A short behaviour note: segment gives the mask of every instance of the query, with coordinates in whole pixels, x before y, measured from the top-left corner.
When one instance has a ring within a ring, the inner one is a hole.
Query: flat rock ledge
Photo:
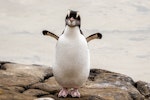
[[[58,93],[61,88],[56,82],[54,76],[53,78],[52,68],[47,66],[41,65],[26,65],[9,62],[6,62],[0,61],[0,100],[150,100],[150,83],[147,83],[142,81],[134,82],[132,78],[128,76],[121,74],[108,71],[100,69],[91,69],[90,71],[90,75],[87,81],[79,90],[81,94],[81,98],[72,98],[69,96],[66,98],[59,98],[57,97]]]

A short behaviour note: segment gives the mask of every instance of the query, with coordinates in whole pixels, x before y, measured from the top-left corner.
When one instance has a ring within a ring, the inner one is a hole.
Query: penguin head
[[[81,19],[78,11],[68,10],[68,12],[65,20],[66,24],[67,25],[71,27],[79,26],[80,29]]]

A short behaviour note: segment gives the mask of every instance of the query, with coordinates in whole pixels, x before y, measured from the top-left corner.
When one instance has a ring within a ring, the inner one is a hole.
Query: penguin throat
[[[71,27],[67,25],[64,32],[65,34],[71,36],[75,36],[79,34],[80,34],[80,30],[78,26],[72,27]]]

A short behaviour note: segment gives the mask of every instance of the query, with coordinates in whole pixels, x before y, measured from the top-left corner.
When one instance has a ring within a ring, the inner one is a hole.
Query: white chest
[[[57,44],[56,49],[56,60],[58,64],[60,63],[62,65],[68,65],[67,67],[72,65],[73,66],[77,66],[81,65],[81,66],[86,63],[87,63],[85,59],[89,58],[89,51],[87,43],[85,37],[81,34],[80,33],[79,29],[73,29],[71,30],[67,30],[63,32],[65,33],[61,36],[60,37]]]
[[[61,81],[58,83],[62,83],[64,82],[66,84],[65,78],[67,80],[79,80],[76,82],[81,82],[80,84],[87,79],[88,75],[89,75],[90,59],[89,51],[86,39],[85,38],[80,32],[81,31],[74,29],[76,30],[70,30],[66,29],[62,35],[60,37],[57,43],[56,48],[56,52],[55,65],[53,69],[54,73],[55,76],[58,81]],[[60,80],[63,79],[63,81]]]

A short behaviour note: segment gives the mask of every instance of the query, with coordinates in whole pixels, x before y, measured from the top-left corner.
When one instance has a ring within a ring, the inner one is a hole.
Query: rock
[[[54,94],[55,92],[58,92],[58,90],[60,89],[59,87],[60,87],[59,85],[57,87],[51,86],[51,84],[46,84],[46,83],[38,83],[31,86],[30,88],[32,89],[39,89]],[[54,93],[53,93],[54,92]]]
[[[31,96],[40,97],[44,95],[48,95],[49,93],[45,91],[43,91],[39,89],[29,89],[25,91],[24,90],[23,94],[30,95]]]
[[[11,91],[3,88],[2,90],[0,87],[0,100],[34,100],[36,97],[31,96],[22,94],[17,92]]]
[[[29,96],[31,95],[27,95],[26,96],[27,92],[24,93],[26,94],[23,94],[25,90],[26,92],[29,89],[30,85],[37,83],[44,80],[49,77],[52,76],[52,71],[50,67],[39,66],[31,65],[26,65],[13,63],[7,62],[0,62],[0,100],[13,100],[11,99],[18,100],[32,100],[38,97]]]
[[[50,68],[42,66],[25,65],[22,64],[8,63],[6,63],[2,65],[2,68],[5,68],[5,70],[0,70],[0,74],[1,72],[0,76],[1,82],[0,84],[4,85],[13,86],[22,86],[27,87],[25,86],[31,85],[40,81],[44,80],[45,77],[52,75],[52,70]]]
[[[140,93],[146,97],[146,99],[150,100],[150,83],[147,83],[142,81],[138,81],[137,83],[136,81],[136,85],[137,89],[141,92]]]
[[[143,99],[142,95],[139,92],[134,86],[135,83],[134,82],[131,78],[125,75],[121,74],[108,71],[104,70],[96,69],[91,69],[90,73],[89,80],[86,84],[85,87],[90,88],[89,93],[90,91],[89,95],[94,87],[94,91],[92,93],[99,95],[100,92],[101,97],[105,98],[107,100],[107,99],[118,100],[130,100],[134,99],[135,100],[139,100]]]
[[[46,98],[38,98],[34,100],[55,100],[52,98],[44,97]]]
[[[145,100],[143,99],[148,100],[150,91],[149,88],[149,84],[141,81],[135,83],[131,78],[125,75],[108,71],[100,69],[91,69],[90,74],[90,75],[87,81],[79,90],[81,94],[81,98],[72,98],[69,96],[66,98],[59,98],[57,97],[58,93],[61,88],[58,84],[53,76],[52,70],[50,67],[39,65],[27,65],[19,64],[8,62],[0,62],[0,100]]]

